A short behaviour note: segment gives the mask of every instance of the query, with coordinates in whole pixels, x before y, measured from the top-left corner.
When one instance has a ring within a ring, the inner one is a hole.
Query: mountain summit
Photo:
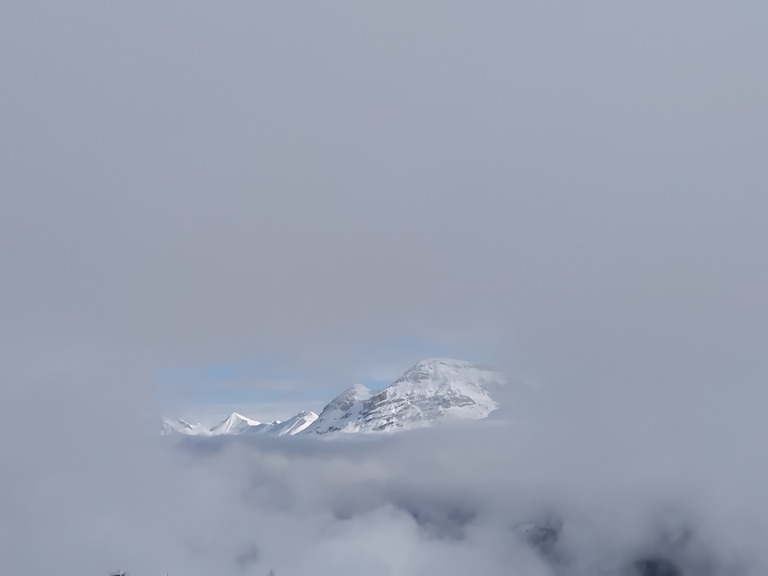
[[[261,425],[261,423],[239,414],[233,411],[227,418],[217,425],[210,429],[210,433],[213,435],[228,434],[239,434],[244,433],[253,427],[257,427]]]
[[[380,391],[374,392],[359,384],[349,389],[326,406],[314,424],[307,428],[306,433],[323,434],[331,432],[377,432],[402,428],[421,427],[444,421],[486,418],[499,405],[489,396],[488,387],[503,383],[503,377],[493,370],[463,361],[443,358],[431,358],[420,361],[395,382]]]
[[[166,430],[186,434],[209,435],[236,434],[264,434],[274,436],[292,436],[298,434],[323,435],[340,432],[353,433],[369,433],[430,426],[435,423],[459,420],[475,420],[485,418],[499,406],[489,395],[489,390],[504,382],[504,376],[490,368],[459,360],[443,358],[428,358],[417,363],[392,384],[378,391],[373,391],[361,384],[356,384],[343,392],[326,405],[319,416],[313,412],[302,412],[287,420],[261,423],[234,412],[226,419],[209,430],[201,430],[200,425],[191,425],[182,421],[166,421]]]

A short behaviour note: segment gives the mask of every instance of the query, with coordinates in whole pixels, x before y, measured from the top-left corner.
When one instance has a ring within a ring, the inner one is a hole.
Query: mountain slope
[[[192,424],[180,418],[176,418],[174,419],[164,419],[162,422],[162,433],[165,434],[180,433],[188,435],[210,435],[210,430],[209,429],[200,424]]]
[[[366,406],[366,402],[372,397],[372,392],[362,384],[356,384],[345,391],[327,404],[313,424],[307,428],[306,433],[324,434],[331,432],[357,432],[361,430],[361,422]]]
[[[233,412],[227,418],[217,425],[211,428],[210,432],[212,435],[231,434],[241,434],[261,425],[261,423],[257,421]]]
[[[298,414],[285,421],[274,421],[267,423],[248,429],[246,433],[264,434],[277,437],[292,436],[301,432],[313,423],[318,418],[317,414],[311,411],[303,411]]]
[[[328,404],[313,425],[307,428],[306,433],[315,434],[325,434],[331,432],[377,432],[401,428],[420,427],[443,421],[485,418],[499,406],[489,395],[488,388],[503,383],[503,377],[493,370],[463,361],[443,358],[430,358],[419,362],[394,383],[375,394],[360,384],[351,388]]]

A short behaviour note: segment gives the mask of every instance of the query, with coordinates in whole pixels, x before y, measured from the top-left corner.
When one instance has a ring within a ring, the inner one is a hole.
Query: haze
[[[463,574],[469,572],[543,574],[559,569],[504,539],[509,526],[554,509],[574,520],[569,545],[573,575],[603,561],[609,566],[644,546],[658,510],[696,525],[715,575],[765,573],[764,456],[768,323],[768,193],[768,77],[765,73],[767,5],[710,1],[632,4],[596,1],[559,5],[493,2],[283,3],[199,2],[5,2],[0,3],[0,410],[3,471],[0,487],[0,573],[108,574],[111,569],[143,574],[279,573]],[[510,389],[505,423],[354,443],[228,443],[177,445],[157,438],[157,417],[194,396],[213,401],[234,383],[200,377],[211,366],[247,367],[235,386],[251,402],[285,405],[326,399],[357,381],[392,380],[421,357],[434,354],[493,364],[540,391],[522,401]],[[465,522],[443,521],[457,506],[468,514]],[[168,373],[190,375],[190,385],[169,380]]]

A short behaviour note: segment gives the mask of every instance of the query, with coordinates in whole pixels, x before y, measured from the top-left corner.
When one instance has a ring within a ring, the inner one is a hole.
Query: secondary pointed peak
[[[259,426],[261,422],[251,419],[236,412],[232,412],[227,418],[211,429],[211,434],[227,434],[236,433],[252,426]]]

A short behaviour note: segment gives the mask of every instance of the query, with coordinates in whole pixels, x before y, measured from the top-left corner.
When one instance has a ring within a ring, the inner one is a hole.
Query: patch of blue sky
[[[358,380],[370,388],[375,389],[382,388],[392,383],[414,364],[423,359],[433,357],[442,357],[463,358],[464,354],[461,348],[453,343],[440,341],[415,334],[406,334],[383,343],[376,347],[361,345],[353,351],[354,363],[358,368]]]
[[[393,380],[379,379],[369,379],[362,382],[366,387],[372,390],[379,390],[384,388],[393,382]]]
[[[374,344],[370,342],[362,343],[335,364],[320,364],[293,361],[290,368],[268,360],[240,362],[236,361],[201,363],[169,367],[155,374],[161,399],[202,405],[211,404],[279,403],[284,402],[329,400],[358,381],[375,390],[383,388],[395,381],[415,362],[428,357],[453,357],[471,360],[476,358],[464,358],[464,351],[454,343],[438,341],[415,334],[407,334],[391,340]]]
[[[181,403],[194,405],[272,403],[325,400],[339,392],[338,381],[321,377],[309,370],[288,370],[262,363],[215,362],[208,364],[193,364],[169,367],[157,373],[155,379],[158,385],[158,395],[161,402],[165,404]]]

